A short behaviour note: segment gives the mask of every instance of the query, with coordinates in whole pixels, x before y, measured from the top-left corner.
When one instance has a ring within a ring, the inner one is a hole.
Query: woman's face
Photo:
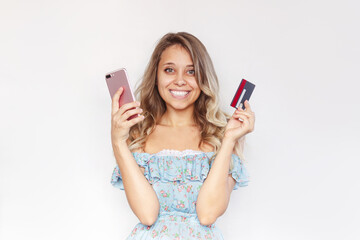
[[[196,81],[193,62],[189,53],[180,45],[172,45],[164,50],[161,55],[158,67],[157,76],[157,86],[161,97],[166,102],[167,108],[172,108],[178,110],[182,110],[193,106],[194,103],[200,95],[201,91]]]

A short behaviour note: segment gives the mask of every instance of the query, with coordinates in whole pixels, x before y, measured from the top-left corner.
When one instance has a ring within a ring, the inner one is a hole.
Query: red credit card
[[[255,87],[256,86],[252,83],[244,79],[242,79],[238,88],[232,101],[230,105],[231,106],[235,108],[241,107],[244,111],[245,109],[244,103],[247,99],[249,101],[251,95]]]

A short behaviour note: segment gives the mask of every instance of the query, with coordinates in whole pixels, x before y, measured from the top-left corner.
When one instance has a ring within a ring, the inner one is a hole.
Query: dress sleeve
[[[229,174],[231,174],[234,179],[235,181],[236,179],[236,183],[233,190],[235,190],[239,188],[240,187],[244,187],[248,185],[249,180],[249,176],[247,171],[243,163],[239,157],[237,155],[233,154],[232,153],[233,166],[234,166],[232,170],[229,170]]]
[[[120,170],[117,164],[116,165],[113,171],[111,179],[111,184],[115,187],[121,189],[119,190],[124,190],[124,187]],[[135,153],[132,153],[138,165],[145,168],[145,172],[148,172],[146,171],[148,163],[148,159],[147,155],[134,152]]]

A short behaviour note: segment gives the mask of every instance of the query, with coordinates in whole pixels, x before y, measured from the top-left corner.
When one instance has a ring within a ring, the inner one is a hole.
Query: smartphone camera
[[[111,75],[109,73],[107,76],[106,74],[106,79],[112,78],[111,77]]]

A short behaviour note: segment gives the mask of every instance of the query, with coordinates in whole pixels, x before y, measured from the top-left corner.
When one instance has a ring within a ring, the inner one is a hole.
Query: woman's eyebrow
[[[166,62],[168,63],[164,63],[163,66],[166,65],[177,65],[175,63],[171,62]],[[194,67],[194,65],[192,64],[188,65],[185,67]]]

